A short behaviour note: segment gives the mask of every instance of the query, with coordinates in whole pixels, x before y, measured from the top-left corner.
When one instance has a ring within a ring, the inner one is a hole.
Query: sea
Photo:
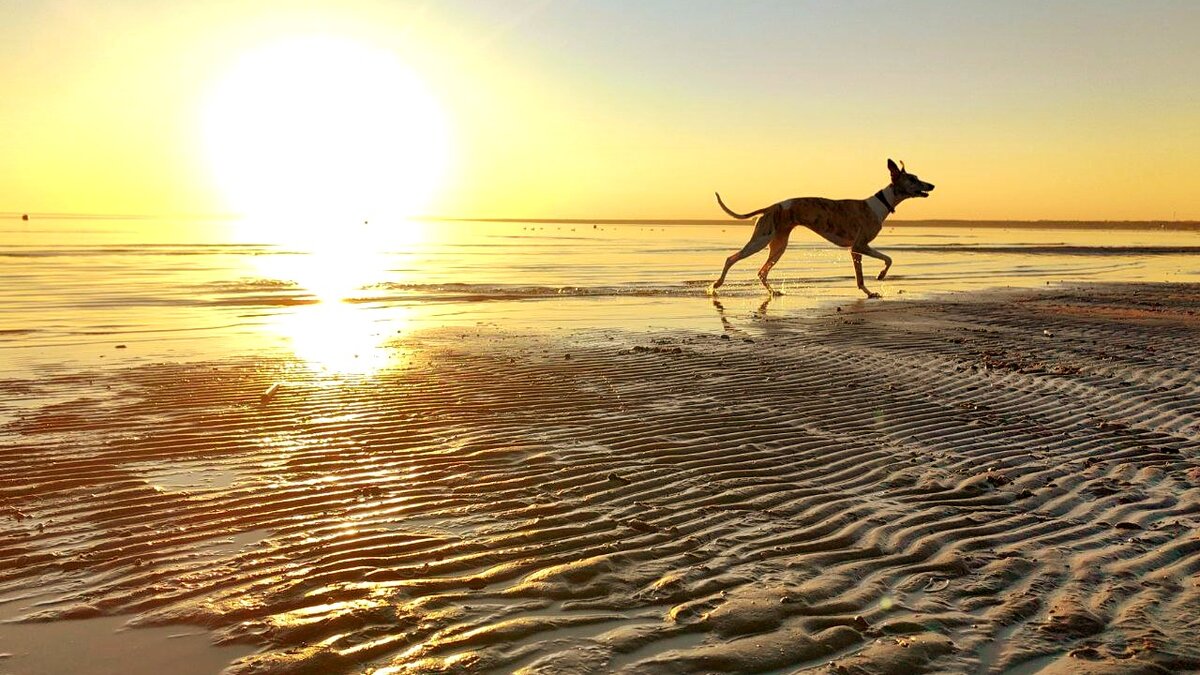
[[[752,229],[748,223],[411,221],[334,223],[250,223],[232,219],[60,216],[21,217],[11,213],[0,219],[0,378],[31,378],[46,373],[283,351],[330,372],[367,374],[386,365],[399,344],[423,330],[481,326],[530,331],[721,329],[731,320],[751,329],[757,321],[887,303],[968,295],[992,289],[1027,289],[1096,282],[1200,282],[1200,231],[1163,224],[1073,224],[1068,228],[1026,223],[888,224],[873,244],[895,260],[887,280],[875,281],[881,262],[864,258],[867,285],[884,297],[870,301],[856,288],[849,254],[804,229],[794,232],[787,252],[770,276],[781,297],[767,295],[754,276],[766,252],[736,264],[717,296],[707,292],[727,256],[744,245]]]

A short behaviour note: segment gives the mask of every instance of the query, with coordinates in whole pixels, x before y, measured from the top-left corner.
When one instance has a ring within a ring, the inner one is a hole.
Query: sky
[[[291,206],[367,213],[390,206],[443,217],[719,218],[714,189],[735,209],[748,210],[797,195],[863,199],[888,183],[886,160],[893,157],[938,188],[930,199],[900,206],[898,219],[1200,220],[1200,2],[846,2],[670,0],[607,1],[483,0],[334,0],[178,3],[168,0],[6,0],[0,9],[0,212],[207,215]]]

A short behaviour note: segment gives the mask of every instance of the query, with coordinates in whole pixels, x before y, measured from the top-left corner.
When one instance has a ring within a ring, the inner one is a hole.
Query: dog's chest
[[[883,221],[875,220],[874,218],[870,218],[867,225],[863,229],[863,243],[870,243],[880,232],[883,225]]]

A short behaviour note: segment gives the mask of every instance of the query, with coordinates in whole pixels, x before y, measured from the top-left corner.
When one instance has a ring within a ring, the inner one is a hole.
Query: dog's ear
[[[887,164],[889,170],[893,178],[902,171],[896,164],[893,160],[889,158]]]

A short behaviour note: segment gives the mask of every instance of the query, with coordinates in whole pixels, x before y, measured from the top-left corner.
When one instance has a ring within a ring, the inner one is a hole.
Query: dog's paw
[[[869,300],[870,299],[879,299],[882,297],[879,293],[875,292],[868,292],[867,296]]]
[[[887,270],[883,271],[882,271],[878,274],[877,279],[881,281],[885,279],[887,274]]]

